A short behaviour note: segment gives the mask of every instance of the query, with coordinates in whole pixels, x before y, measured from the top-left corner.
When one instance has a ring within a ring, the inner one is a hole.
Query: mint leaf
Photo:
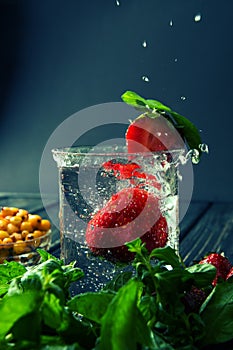
[[[143,98],[134,92],[130,91],[126,91],[121,97],[124,102],[136,108],[143,108],[145,111],[145,107],[147,109],[149,109],[149,105],[147,108],[147,103],[146,99]]]
[[[167,246],[168,247],[161,248],[157,248],[153,250],[150,254],[150,259],[153,258],[155,258],[168,265],[170,265],[174,268],[179,267],[177,268],[181,267],[181,263],[180,258],[171,247]]]
[[[0,321],[0,339],[4,339],[5,336],[17,320],[29,313],[39,308],[40,302],[40,295],[35,292],[31,293],[17,294],[11,296],[7,296],[0,300],[0,312],[1,316]]]
[[[99,348],[101,350],[110,350],[108,349],[117,350],[137,350],[137,344],[141,344],[149,347],[153,347],[153,339],[151,331],[147,325],[145,320],[137,307],[138,296],[141,289],[141,283],[135,280],[130,280],[127,284],[120,289],[110,304],[105,314],[102,319],[102,324]]]
[[[216,275],[216,269],[213,265],[209,264],[196,264],[186,268],[186,272],[187,271],[192,274],[192,278],[193,276],[195,286],[201,288],[205,287],[210,286]]]
[[[14,261],[10,261],[12,262],[5,262],[4,264],[0,264],[0,284],[2,284],[8,282],[15,277],[22,275],[23,273],[27,271],[25,266],[24,266],[21,264]]]
[[[218,284],[215,288],[205,308],[201,310],[201,316],[205,324],[205,336],[202,340],[202,345],[221,343],[226,342],[233,339],[233,283],[224,282]]]
[[[97,323],[100,323],[102,318],[106,311],[110,302],[111,302],[115,294],[111,293],[103,292],[88,292],[90,293],[86,293],[78,295],[77,295],[70,300],[67,305],[70,309],[71,310],[77,312],[82,315],[86,318]]]
[[[199,154],[201,154],[201,150],[200,150],[199,146],[202,142],[199,130],[197,128],[190,120],[176,112],[171,109],[171,108],[156,100],[150,99],[146,99],[131,91],[126,91],[121,97],[124,102],[132,106],[145,112],[152,111],[157,111],[159,112],[172,123],[180,134],[182,138],[184,138],[189,148],[198,150]],[[172,118],[168,117],[169,114]]]

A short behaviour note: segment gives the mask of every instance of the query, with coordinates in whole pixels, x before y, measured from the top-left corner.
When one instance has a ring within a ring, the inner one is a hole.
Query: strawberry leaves
[[[146,99],[142,97],[136,93],[132,91],[126,91],[121,97],[124,102],[130,105],[143,112],[148,113],[153,113],[158,112],[171,122],[179,133],[186,143],[190,150],[196,150],[194,154],[198,152],[199,156],[196,157],[196,162],[198,162],[198,158],[202,152],[200,148],[202,142],[199,130],[197,128],[190,120],[176,112],[171,109],[171,108],[156,100],[150,99]]]

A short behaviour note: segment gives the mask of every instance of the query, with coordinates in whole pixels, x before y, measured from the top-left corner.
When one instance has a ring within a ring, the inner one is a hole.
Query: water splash
[[[200,22],[202,18],[201,14],[199,13],[195,15],[194,18],[195,23],[196,22]]]
[[[208,155],[209,151],[209,148],[207,144],[203,143],[199,145],[199,148],[203,153],[207,153]]]
[[[169,25],[172,26],[173,26],[173,20],[170,20]]]
[[[145,49],[147,46],[147,41],[145,39],[142,44],[142,45]]]
[[[200,160],[200,154],[199,150],[195,149],[192,149],[188,151],[186,155],[186,159],[189,160],[190,158],[193,164],[198,164]]]
[[[149,82],[151,80],[147,77],[149,76],[142,76],[142,80],[146,82]]]

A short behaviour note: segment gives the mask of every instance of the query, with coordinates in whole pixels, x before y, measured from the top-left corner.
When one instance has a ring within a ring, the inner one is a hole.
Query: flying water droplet
[[[194,21],[197,22],[201,21],[202,16],[201,15],[200,13],[196,14],[194,17]]]
[[[191,151],[190,149],[186,155],[186,159],[188,159],[186,160],[191,159],[192,163],[194,164],[198,164],[200,160],[200,154],[198,150],[196,149],[191,149]]]
[[[207,144],[202,143],[202,144],[199,145],[199,149],[204,153],[208,153],[207,154],[209,153],[209,149]]]
[[[145,49],[147,46],[147,41],[144,40],[142,44],[142,45]]]
[[[170,20],[169,25],[172,26],[173,26],[173,20]]]
[[[146,82],[149,82],[150,81],[148,77],[149,76],[142,76],[142,80]]]

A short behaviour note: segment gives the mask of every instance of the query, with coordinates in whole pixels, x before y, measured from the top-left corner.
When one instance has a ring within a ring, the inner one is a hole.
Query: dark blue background
[[[0,191],[9,192],[39,192],[38,171],[42,152],[47,140],[55,128],[66,118],[79,110],[99,103],[119,101],[122,93],[129,88],[146,97],[161,100],[192,120],[202,131],[203,141],[209,145],[210,152],[195,169],[194,199],[231,200],[233,195],[232,178],[232,159],[233,139],[232,135],[233,67],[233,31],[232,20],[233,2],[229,0],[120,0],[120,6],[113,0],[84,1],[74,0],[0,0],[0,43],[1,47],[0,66]],[[201,20],[195,23],[194,16],[201,13]],[[145,75],[151,80],[147,83],[141,79]],[[145,39],[148,45],[145,49],[142,44]]]

